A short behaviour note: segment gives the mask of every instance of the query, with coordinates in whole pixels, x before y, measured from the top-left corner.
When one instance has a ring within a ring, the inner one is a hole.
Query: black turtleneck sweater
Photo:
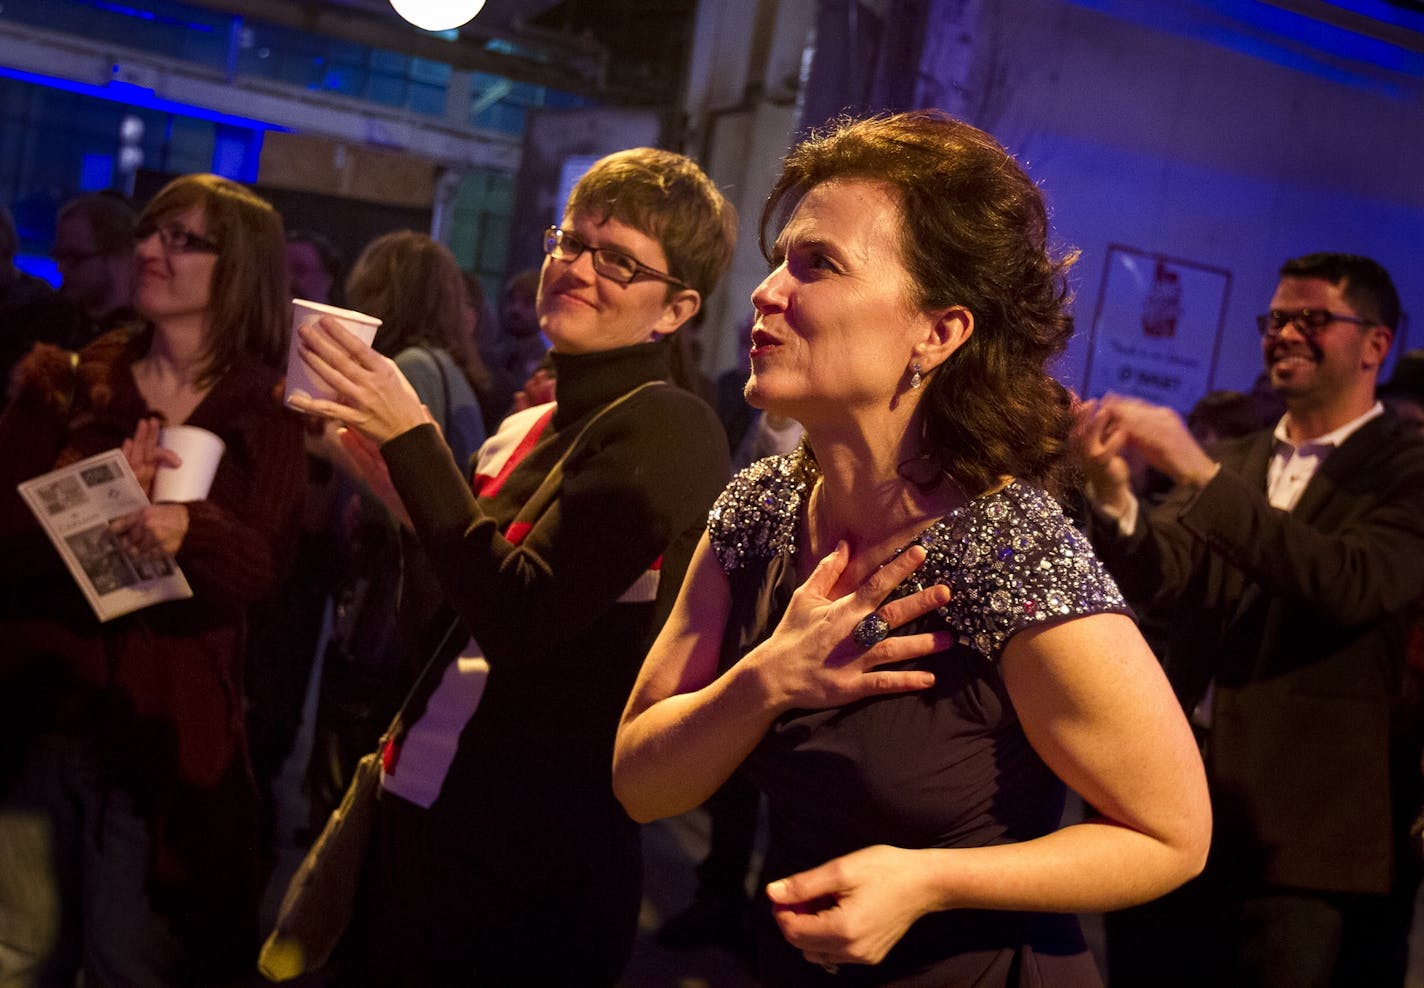
[[[693,394],[668,384],[645,388],[595,421],[600,408],[647,382],[668,379],[670,344],[651,343],[590,355],[556,355],[558,407],[529,452],[488,496],[474,497],[433,426],[421,426],[383,444],[382,454],[448,599],[482,648],[490,670],[474,715],[443,716],[448,689],[479,678],[449,667],[427,677],[405,714],[406,723],[459,742],[428,810],[386,791],[342,972],[349,984],[613,985],[628,956],[636,929],[641,887],[638,829],[611,795],[611,761],[616,725],[643,657],[670,610],[710,507],[729,471],[725,437],[713,411]],[[520,510],[568,449],[556,495],[522,536],[506,537]],[[449,751],[444,743],[403,746],[394,765],[396,783],[416,765],[444,765]],[[444,675],[441,700],[426,703]],[[654,594],[648,573],[662,563]]]
[[[498,818],[504,826],[573,828],[627,823],[611,792],[611,756],[616,725],[642,659],[669,612],[712,503],[729,473],[726,441],[714,412],[693,394],[671,385],[646,388],[595,423],[581,439],[578,434],[606,404],[648,381],[668,379],[671,345],[653,342],[587,355],[554,355],[558,384],[558,409],[533,448],[493,496],[475,499],[433,426],[420,427],[386,442],[381,451],[448,598],[481,646],[490,666],[488,684],[432,811],[468,820]],[[575,439],[579,442],[562,467],[562,483],[551,504],[516,545],[505,537],[509,524]],[[621,603],[619,597],[660,559],[662,573],[654,601]],[[411,712],[418,714],[425,698],[418,696]]]

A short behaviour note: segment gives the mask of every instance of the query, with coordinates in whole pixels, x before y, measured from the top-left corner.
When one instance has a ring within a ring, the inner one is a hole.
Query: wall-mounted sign
[[[1110,245],[1092,324],[1083,393],[1087,397],[1098,397],[1110,391],[1135,396],[1185,412],[1212,388],[1232,274],[1227,270],[1114,244]]]

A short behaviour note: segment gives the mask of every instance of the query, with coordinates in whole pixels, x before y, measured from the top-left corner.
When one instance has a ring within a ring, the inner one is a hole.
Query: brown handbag
[[[258,961],[259,972],[270,981],[286,981],[324,966],[350,922],[374,824],[381,773],[380,756],[380,749],[361,757],[340,806],[334,810],[317,840],[311,846],[289,884],[281,903],[276,925],[262,946]]]

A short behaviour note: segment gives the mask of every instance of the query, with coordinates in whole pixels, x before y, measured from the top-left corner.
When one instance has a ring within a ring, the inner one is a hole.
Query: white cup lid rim
[[[293,298],[292,305],[304,307],[325,314],[378,326],[382,323],[381,319],[359,311],[347,309],[315,301]]]

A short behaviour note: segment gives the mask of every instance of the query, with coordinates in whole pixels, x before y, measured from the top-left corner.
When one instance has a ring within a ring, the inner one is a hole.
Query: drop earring
[[[922,384],[921,364],[916,360],[911,366],[912,373],[910,379],[909,384],[910,390],[916,390],[920,388]]]

